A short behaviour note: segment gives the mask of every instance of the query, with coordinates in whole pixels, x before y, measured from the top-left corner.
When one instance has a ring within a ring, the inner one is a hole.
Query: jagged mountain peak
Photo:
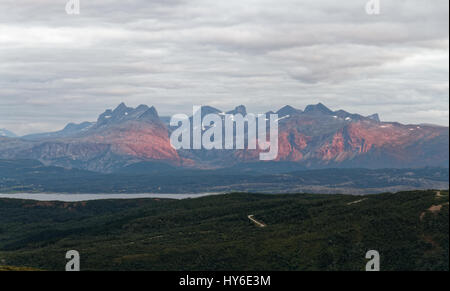
[[[139,105],[136,109],[136,110],[141,111],[145,111],[149,109],[149,107],[147,105],[143,104]]]
[[[439,127],[403,125],[398,123],[377,123],[380,117],[376,114],[367,117],[342,110],[331,112],[323,103],[307,106],[306,113],[289,105],[285,106],[278,111],[280,123],[279,132],[279,154],[276,161],[297,163],[303,167],[346,167],[350,166],[365,167],[385,167],[448,166],[448,127]],[[158,161],[201,168],[213,165],[230,165],[258,161],[258,151],[191,151],[185,150],[177,152],[170,144],[170,132],[158,116],[155,107],[141,105],[136,108],[127,107],[123,102],[113,110],[109,109],[99,116],[98,123],[68,124],[64,130],[54,133],[42,134],[32,137],[21,137],[20,141],[24,143],[23,147],[13,151],[8,148],[0,148],[0,155],[8,156],[32,158],[42,160],[49,164],[71,167],[79,167],[90,170],[107,171],[138,161]],[[202,117],[209,113],[224,114],[221,110],[205,105],[202,109]],[[247,111],[244,106],[238,106],[230,112],[234,113]],[[293,118],[282,118],[288,114]],[[10,140],[0,139],[7,144]],[[33,140],[34,143],[28,143],[27,139]]]
[[[297,115],[302,113],[303,111],[299,109],[297,109],[289,105],[287,105],[283,107],[276,112],[279,116],[280,117]]]
[[[247,111],[245,106],[244,105],[240,105],[238,106],[233,110],[227,112],[227,114],[240,114],[244,116],[248,115],[247,114]]]
[[[310,105],[306,106],[305,110],[303,111],[306,113],[318,113],[327,114],[331,114],[334,112],[331,110],[322,103],[319,103],[315,105]]]
[[[138,117],[138,120],[142,120],[149,121],[159,120],[159,116],[157,111],[155,107],[153,106],[150,108],[149,108]]]
[[[381,122],[378,114],[374,114],[369,116],[363,116],[359,114],[355,114],[342,110],[338,110],[334,112],[334,115],[347,121],[360,121],[362,120],[376,122],[378,123]]]
[[[99,116],[96,126],[96,128],[102,127],[106,125],[115,124],[121,123],[127,121],[159,121],[159,116],[155,107],[149,107],[146,105],[139,105],[138,107],[134,108],[126,106],[125,103],[121,103],[113,110],[109,109]]]
[[[369,116],[365,117],[367,118],[374,121],[379,122],[381,122],[380,118],[378,113],[374,113],[376,114],[373,114]]]
[[[125,103],[123,102],[121,103],[115,108],[113,112],[117,112],[129,109],[131,108],[127,107]]]

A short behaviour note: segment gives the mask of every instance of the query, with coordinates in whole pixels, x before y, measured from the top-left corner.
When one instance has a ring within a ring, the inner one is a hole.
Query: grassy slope
[[[381,270],[449,270],[449,235],[448,204],[435,214],[426,211],[430,206],[448,203],[448,191],[438,198],[433,190],[367,196],[363,202],[347,205],[361,197],[334,195],[279,195],[275,196],[244,194],[234,194],[179,201],[150,199],[146,200],[93,201],[86,203],[41,203],[30,201],[0,199],[0,263],[4,265],[24,266],[50,270],[64,270],[65,252],[74,248],[81,253],[81,266],[83,270],[364,270],[366,261],[364,257],[368,250],[375,249],[381,253]],[[260,229],[246,217],[251,214],[268,226]]]

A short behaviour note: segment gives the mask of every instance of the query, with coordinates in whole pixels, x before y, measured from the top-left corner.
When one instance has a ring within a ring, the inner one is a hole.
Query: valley
[[[295,163],[286,164],[277,162],[248,164],[235,167],[213,170],[183,169],[168,167],[163,164],[143,163],[122,170],[118,172],[106,174],[76,169],[69,169],[52,166],[46,166],[38,161],[30,160],[0,160],[0,193],[59,193],[74,194],[78,193],[95,194],[119,194],[154,193],[165,194],[220,193],[230,192],[291,193],[354,194],[358,195],[421,189],[449,189],[449,173],[448,168],[391,169],[334,169],[300,170]]]

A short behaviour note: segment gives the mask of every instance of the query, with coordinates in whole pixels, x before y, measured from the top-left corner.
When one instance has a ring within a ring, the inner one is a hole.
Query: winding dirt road
[[[248,218],[259,227],[261,227],[262,228],[267,226],[264,223],[260,222],[255,219],[254,220],[254,215],[249,215]]]

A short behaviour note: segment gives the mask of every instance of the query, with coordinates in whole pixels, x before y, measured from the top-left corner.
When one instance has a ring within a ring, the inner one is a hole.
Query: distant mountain
[[[17,135],[16,135],[12,132],[5,129],[0,129],[0,137],[17,137]]]
[[[145,104],[132,109],[123,103],[113,109],[109,109],[100,115],[96,122],[86,122],[79,124],[69,124],[63,130],[52,133],[29,135],[19,139],[0,139],[0,159],[31,159],[38,160],[45,164],[101,172],[132,171],[146,169],[153,171],[163,164],[177,168],[213,169],[238,167],[245,168],[269,165],[259,162],[259,150],[175,150],[170,146],[169,136],[173,129],[168,126],[170,118],[166,117],[160,118],[156,109]],[[288,106],[279,109],[279,155],[273,163],[277,163],[277,172],[282,172],[284,167],[291,169],[354,168],[388,168],[449,167],[449,128],[426,125],[407,125],[391,122],[382,122],[377,114],[366,116],[341,110],[333,111],[321,103],[315,105],[309,105],[303,110]],[[202,116],[212,113],[247,114],[245,106],[241,105],[230,111],[225,111],[209,106],[202,107]]]
[[[84,123],[77,124],[73,123],[69,123],[65,128],[59,131],[46,133],[32,134],[23,136],[22,138],[28,140],[35,140],[54,139],[70,137],[81,133],[87,130],[95,124],[96,123],[90,122],[82,122]]]
[[[307,113],[325,114],[331,115],[332,113],[333,115],[333,111],[332,111],[324,105],[321,103],[316,104],[318,105],[309,105],[305,108],[304,112]]]
[[[299,115],[304,112],[302,110],[296,109],[291,106],[287,105],[276,112],[280,118],[288,116],[292,116]]]
[[[381,122],[380,118],[378,114],[372,114],[374,115],[367,116],[367,118],[373,120],[377,122]]]
[[[232,115],[240,114],[244,116],[247,115],[247,111],[245,106],[243,105],[239,105],[241,106],[238,106],[233,110],[227,112],[227,114],[234,114]]]

